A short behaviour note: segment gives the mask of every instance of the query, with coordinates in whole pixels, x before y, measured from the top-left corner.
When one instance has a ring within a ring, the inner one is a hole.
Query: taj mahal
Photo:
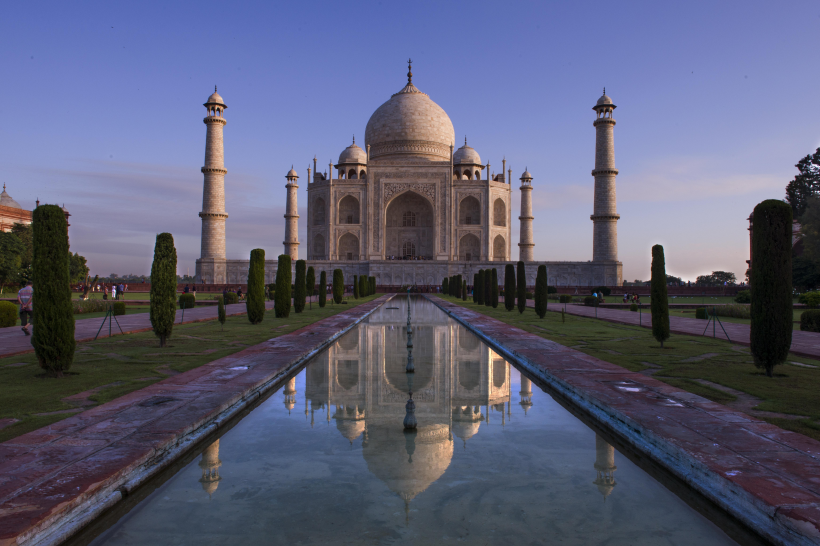
[[[375,110],[367,123],[363,149],[354,141],[340,153],[337,164],[330,162],[322,172],[314,155],[313,166],[307,168],[307,239],[300,253],[297,201],[299,175],[292,167],[286,176],[286,202],[284,250],[294,261],[303,258],[319,272],[341,268],[348,279],[355,275],[375,276],[378,286],[437,285],[447,276],[461,274],[468,280],[481,269],[497,267],[502,284],[505,264],[519,260],[525,262],[528,284],[534,284],[537,266],[547,265],[549,285],[568,286],[621,285],[623,264],[618,261],[616,197],[613,130],[615,105],[604,92],[595,105],[596,146],[595,150],[592,260],[584,262],[535,261],[532,205],[533,177],[526,169],[520,177],[520,233],[516,251],[512,241],[513,168],[503,159],[498,175],[467,142],[456,150],[454,125],[445,111],[413,84],[410,64],[406,85]],[[202,212],[201,258],[196,261],[196,281],[207,284],[246,283],[249,260],[226,259],[225,167],[223,141],[226,104],[216,90],[205,103],[207,128]],[[266,262],[266,282],[273,282],[277,266],[274,252]]]

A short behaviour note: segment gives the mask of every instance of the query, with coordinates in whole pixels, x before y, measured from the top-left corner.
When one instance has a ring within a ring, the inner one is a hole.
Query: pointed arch
[[[498,235],[494,238],[493,245],[493,257],[494,261],[506,261],[506,241],[502,235]]]
[[[498,198],[494,201],[493,212],[493,225],[501,227],[507,227],[507,222],[506,205],[502,198]]]

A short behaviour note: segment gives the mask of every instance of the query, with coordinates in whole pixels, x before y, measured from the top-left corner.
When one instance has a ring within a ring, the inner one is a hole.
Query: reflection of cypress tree
[[[278,318],[285,318],[289,316],[291,304],[291,255],[283,254],[278,256],[278,262],[276,278],[275,299],[275,316]]]
[[[665,263],[664,250],[661,245],[653,245],[652,250],[651,279],[651,294],[650,305],[652,316],[652,333],[656,340],[660,343],[662,349],[664,341],[670,337],[669,312],[668,308],[667,285],[667,280],[665,270]]]
[[[322,271],[320,275],[319,288],[319,304],[320,308],[324,308],[326,306],[327,292],[327,276],[325,271]]]
[[[173,237],[170,233],[162,233],[157,235],[151,272],[150,305],[150,318],[154,332],[160,339],[160,347],[164,347],[166,340],[172,332],[176,308],[176,279],[177,257]]]
[[[476,303],[479,305],[484,305],[485,281],[485,272],[482,268],[477,275],[477,281],[475,285],[474,290],[476,297]]]
[[[33,252],[32,274],[37,297],[33,305],[34,325],[32,344],[41,367],[51,376],[62,377],[72,364],[75,350],[75,326],[71,301],[69,263],[70,257],[67,234],[67,221],[61,208],[55,205],[43,205],[37,207],[33,214],[32,240]],[[171,305],[175,305],[175,297],[171,295]]]
[[[511,264],[507,264],[505,267],[505,287],[504,289],[505,307],[507,311],[511,311],[515,306],[516,280],[515,273],[515,267]]]
[[[296,313],[301,313],[305,307],[306,299],[306,264],[305,260],[297,260],[295,269],[294,292],[294,309]]]
[[[250,258],[246,299],[246,308],[249,321],[253,324],[259,324],[264,318],[265,310],[264,279],[265,251],[262,249],[253,249],[250,254]]]
[[[499,303],[498,284],[498,280],[497,269],[493,267],[491,275],[491,287],[492,307],[497,308]]]
[[[535,310],[539,317],[543,319],[547,311],[547,294],[548,290],[547,283],[547,274],[545,265],[539,265],[537,271],[535,290],[534,296]]]

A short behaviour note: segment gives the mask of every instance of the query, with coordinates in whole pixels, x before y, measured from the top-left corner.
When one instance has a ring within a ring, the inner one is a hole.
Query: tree
[[[218,298],[218,320],[221,325],[223,332],[224,330],[224,325],[226,321],[226,313],[224,300],[223,296],[219,295]]]
[[[318,300],[320,308],[324,308],[326,306],[327,292],[327,275],[325,271],[322,271],[320,275],[319,288],[319,300]]]
[[[293,301],[294,303],[294,311],[297,313],[301,313],[304,309],[306,301],[306,260],[297,260],[295,268],[294,293]]]
[[[154,257],[151,272],[150,305],[150,318],[155,335],[160,338],[160,347],[164,347],[167,339],[172,333],[176,309],[176,295],[177,281],[176,277],[177,257],[172,234],[168,233],[160,233],[156,238]]]
[[[667,285],[678,285],[683,284],[682,278],[671,275],[667,275],[666,279]]]
[[[460,299],[462,296],[462,275],[458,274],[459,275],[456,275],[455,297]]]
[[[463,279],[462,284],[462,301],[467,301],[467,281]]]
[[[498,282],[497,268],[492,268],[491,277],[491,291],[492,307],[497,308],[499,303]]]
[[[476,303],[479,305],[484,305],[485,301],[484,299],[485,289],[485,271],[482,269],[480,269],[477,276],[477,281],[474,287],[474,291],[476,298]]]
[[[492,306],[492,273],[489,268],[485,270],[484,285],[484,305],[489,307]]]
[[[367,284],[369,284],[369,281],[368,281],[366,276],[360,276],[358,281],[359,285],[359,291],[360,297],[365,297],[367,292]]]
[[[33,302],[33,321],[34,327],[32,341],[39,364],[49,376],[62,377],[64,371],[68,370],[73,362],[76,342],[74,336],[75,329],[69,279],[67,224],[63,210],[55,205],[41,205],[33,211],[33,262],[35,298]]]
[[[479,274],[475,272],[473,280],[472,300],[476,305],[478,302],[478,296],[476,287],[479,285]]]
[[[20,282],[23,283],[31,279],[31,273],[33,257],[33,229],[31,224],[26,225],[20,224],[13,224],[11,233],[15,234],[23,244],[25,249],[21,256],[21,277]]]
[[[375,295],[376,293],[376,277],[371,275],[370,280],[370,289],[369,294],[371,295]]]
[[[18,236],[12,232],[4,232],[0,231],[0,293],[2,293],[5,286],[18,283],[19,279],[23,255],[26,251],[25,246]]]
[[[807,155],[795,165],[799,172],[792,181],[790,181],[786,187],[786,200],[791,206],[794,218],[800,219],[806,210],[810,198],[820,196],[820,147],[813,154]]]
[[[511,264],[507,264],[505,267],[504,300],[504,304],[507,311],[512,311],[515,306],[516,280],[515,273],[515,267]]]
[[[316,282],[314,266],[310,266],[307,271],[306,280],[306,289],[307,295],[310,299],[311,304],[310,308],[312,309],[312,298],[314,294]]]
[[[343,300],[344,292],[344,275],[342,270],[337,268],[333,273],[333,284],[332,288],[333,292],[333,299],[336,304],[341,304]]]
[[[794,289],[801,291],[808,291],[820,288],[820,262],[813,260],[805,255],[799,256],[793,254],[792,261],[792,281]]]
[[[247,315],[251,324],[258,324],[263,321],[265,313],[265,296],[264,292],[265,286],[265,253],[264,249],[253,249],[250,254],[250,258],[247,287],[246,304]]]
[[[804,213],[800,219],[800,235],[802,246],[802,255],[815,262],[820,262],[820,198],[813,197],[807,200],[807,205]]]
[[[538,316],[543,319],[547,311],[547,306],[548,286],[546,266],[544,265],[539,265],[537,271],[534,298],[535,310]]]
[[[449,295],[449,278],[445,277],[442,282],[442,294]]]
[[[70,282],[74,284],[83,282],[88,275],[89,271],[86,258],[76,253],[72,255],[69,251],[70,265]]]
[[[359,276],[354,274],[353,279],[353,295],[354,299],[359,299]]]
[[[523,313],[526,307],[526,276],[525,265],[523,261],[519,261],[517,264],[517,284],[516,288],[517,296],[517,305],[520,314]]]
[[[650,304],[652,319],[652,333],[656,340],[660,342],[661,348],[663,348],[663,344],[670,336],[669,315],[667,291],[664,250],[662,245],[653,245],[652,250],[651,281],[651,295]]]
[[[274,310],[276,318],[287,318],[290,312],[291,302],[292,270],[291,271],[292,260],[290,255],[283,254],[278,256],[278,260],[276,277],[275,298]]]
[[[754,208],[754,227],[752,235],[751,314],[750,343],[755,366],[764,369],[767,376],[772,378],[774,366],[784,363],[791,345],[793,328],[792,279],[792,206],[777,200],[765,200]]]
[[[695,285],[700,286],[722,286],[726,285],[733,286],[737,284],[737,280],[734,273],[721,271],[714,271],[709,275],[702,275],[697,277]]]

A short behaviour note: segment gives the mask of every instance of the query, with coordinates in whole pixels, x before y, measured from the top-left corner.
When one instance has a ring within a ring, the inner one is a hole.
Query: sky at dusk
[[[625,279],[649,279],[650,246],[664,244],[668,273],[690,279],[713,270],[733,271],[742,280],[748,257],[748,215],[758,201],[782,197],[799,159],[820,147],[818,52],[820,48],[820,4],[816,2],[352,2],[197,2],[6,3],[0,41],[4,112],[0,134],[0,181],[25,209],[35,202],[64,204],[71,214],[71,249],[87,257],[93,274],[148,274],[156,233],[169,231],[175,236],[180,274],[193,273],[200,248],[205,101],[217,83],[226,104],[225,151],[228,258],[246,258],[254,247],[273,257],[283,252],[285,175],[293,164],[300,175],[301,254],[305,254],[307,168],[316,154],[323,171],[355,137],[362,144],[369,115],[406,83],[407,57],[413,58],[413,83],[447,112],[455,127],[457,147],[465,137],[497,174],[505,155],[514,172],[513,217],[517,219],[520,197],[517,179],[526,167],[532,173],[537,260],[591,260],[595,104],[604,86],[615,103],[619,254]],[[517,259],[518,221],[513,222],[513,257]]]

